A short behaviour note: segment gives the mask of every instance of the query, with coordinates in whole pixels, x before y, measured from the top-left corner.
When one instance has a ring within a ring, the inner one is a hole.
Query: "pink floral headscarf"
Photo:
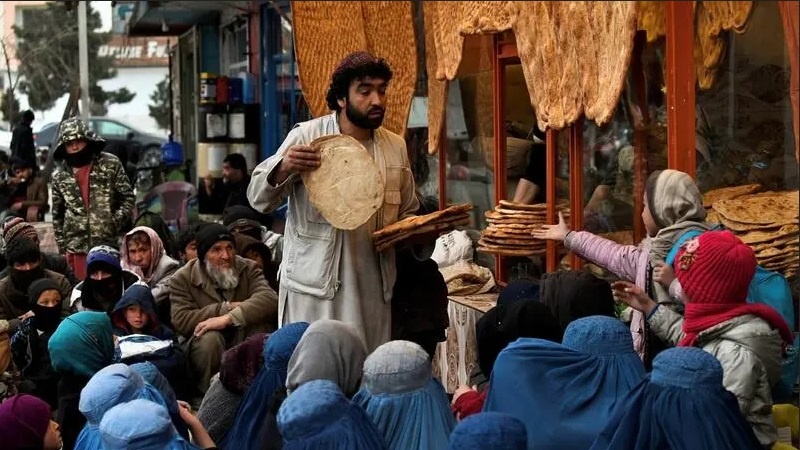
[[[137,274],[143,282],[149,282],[158,264],[165,253],[163,242],[154,230],[145,226],[140,226],[133,229],[125,235],[122,246],[121,257],[121,264],[123,269]],[[131,263],[128,251],[128,240],[138,232],[143,232],[147,234],[150,240],[151,252],[151,259],[150,266],[145,270]]]

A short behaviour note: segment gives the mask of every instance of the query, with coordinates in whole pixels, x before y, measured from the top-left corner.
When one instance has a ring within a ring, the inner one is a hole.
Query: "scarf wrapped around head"
[[[189,438],[188,428],[180,415],[179,407],[176,395],[172,387],[166,378],[152,362],[143,362],[130,365],[130,368],[139,374],[144,380],[148,384],[156,389],[163,399],[174,424],[177,430],[181,436],[187,439]]]
[[[264,420],[269,411],[270,399],[276,390],[284,388],[287,374],[289,361],[303,334],[310,325],[305,322],[296,322],[284,326],[272,334],[264,341],[263,348],[264,363],[253,382],[247,390],[236,414],[235,421],[226,435],[221,447],[239,450],[257,450],[261,448],[261,440],[253,438],[258,436]]]
[[[121,254],[121,265],[123,269],[130,271],[138,275],[144,282],[148,282],[152,276],[161,259],[166,253],[163,242],[154,229],[144,226],[140,226],[133,229],[124,236]],[[150,266],[144,269],[131,263],[128,248],[128,243],[132,236],[138,232],[143,232],[149,237],[151,258],[150,261]]]
[[[390,449],[444,449],[447,445],[449,437],[455,426],[455,422],[446,393],[440,382],[433,378],[432,369],[427,352],[417,344],[407,341],[390,341],[378,347],[364,362],[363,386],[354,397],[353,402],[361,406],[383,437]]]
[[[645,376],[644,365],[634,350],[632,337],[626,326],[616,318],[593,316],[579,319],[569,324],[564,334],[563,345],[538,339],[522,338],[511,344],[501,352],[494,367],[488,393],[483,410],[487,412],[499,412],[511,415],[525,423],[528,433],[528,448],[545,449],[572,449],[587,448],[602,429],[615,404],[624,398]]]
[[[646,193],[649,210],[659,230],[655,236],[649,238],[650,258],[652,264],[665,260],[667,256],[681,235],[688,231],[693,230],[704,232],[711,228],[705,221],[706,214],[701,193],[694,180],[686,173],[674,170],[654,171],[649,177],[646,184]],[[668,292],[656,282],[656,301],[665,301],[669,300]]]
[[[353,326],[344,322],[332,320],[317,320],[306,330],[290,360],[288,370],[286,386],[289,391],[293,391],[306,382],[317,380],[329,380],[338,384],[346,396],[350,397],[356,393],[359,387],[362,375],[363,365],[367,355],[366,345]]]
[[[103,450],[198,450],[198,448],[180,437],[173,426],[165,407],[145,399],[137,399],[113,407],[102,418],[99,428],[101,436]]]
[[[263,351],[265,340],[269,340],[269,336],[265,333],[259,333],[249,337],[243,342],[231,348],[223,353],[220,371],[220,382],[230,391],[239,395],[243,395],[248,389],[263,365]]]
[[[506,414],[494,412],[485,412],[469,416],[459,422],[450,437],[448,450],[527,450],[527,432],[524,424],[514,417]]]
[[[758,441],[751,426],[741,414],[736,397],[723,387],[723,368],[715,357],[702,349],[678,347],[665,350],[655,357],[652,372],[622,400],[617,404],[604,427],[589,450],[659,450],[667,448],[678,449],[747,450],[764,448]]]
[[[0,403],[0,437],[2,437],[3,449],[33,449],[42,448],[50,424],[51,410],[47,403],[31,395],[20,394],[8,398]]]
[[[598,316],[616,317],[614,297],[609,283],[587,272],[579,271],[559,271],[557,272],[544,274],[540,283],[540,296],[541,302],[548,306],[557,319],[561,329],[565,330],[572,321],[585,317]]]
[[[676,257],[675,269],[676,275],[688,300],[685,307],[685,319],[682,326],[685,336],[678,345],[685,346],[693,346],[702,331],[739,316],[750,314],[757,316],[779,331],[786,345],[793,342],[792,332],[782,317],[775,309],[767,305],[746,302],[749,287],[756,270],[756,258],[752,249],[729,231],[711,231],[689,240],[683,244]]]
[[[113,362],[115,355],[115,347],[111,322],[108,314],[97,312],[82,311],[69,316],[62,321],[50,339],[48,345],[52,367],[58,372],[66,372],[89,378],[102,369]]]
[[[488,380],[498,355],[511,343],[522,337],[538,338],[557,342],[561,341],[563,331],[549,307],[543,303],[531,300],[522,300],[508,304],[499,304],[481,317],[476,324],[476,335],[478,355],[478,365],[482,373]]]
[[[361,407],[349,401],[333,381],[322,379],[318,379],[299,386],[283,403],[278,413],[278,426],[283,437],[283,450],[382,450],[387,448],[381,436]]]
[[[89,381],[81,392],[79,409],[88,421],[77,438],[75,448],[83,450],[103,450],[98,427],[102,418],[108,410],[117,405],[136,399],[146,399],[160,404],[165,405],[164,399],[156,389],[145,382],[141,376],[125,364],[113,364],[97,372]]]

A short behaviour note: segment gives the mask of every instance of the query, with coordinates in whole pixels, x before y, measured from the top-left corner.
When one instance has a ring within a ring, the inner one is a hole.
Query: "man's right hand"
[[[205,176],[203,180],[204,182],[204,187],[206,191],[209,196],[212,194],[214,186],[214,180],[211,174],[210,173]]]
[[[318,151],[311,147],[306,145],[294,145],[289,148],[280,163],[277,170],[277,174],[274,181],[276,185],[282,183],[292,174],[312,171],[317,169],[320,165],[320,155]]]

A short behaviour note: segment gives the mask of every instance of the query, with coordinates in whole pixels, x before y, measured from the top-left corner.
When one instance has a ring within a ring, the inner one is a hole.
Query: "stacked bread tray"
[[[717,220],[726,228],[734,233],[754,250],[759,265],[769,270],[781,273],[788,278],[797,274],[800,267],[800,226],[798,222],[800,211],[798,191],[772,191],[760,193],[751,192],[722,200],[714,201],[712,205],[714,217],[709,218],[709,222]]]
[[[448,207],[448,208],[425,215],[406,218],[373,233],[373,242],[377,251],[382,251],[414,235],[451,231],[459,226],[469,225],[470,221],[469,213],[474,207],[469,204],[461,204]]]
[[[520,204],[501,200],[494,210],[485,212],[486,219],[489,225],[483,230],[479,245],[478,250],[487,253],[508,256],[532,256],[546,253],[546,241],[534,238],[532,232],[547,223],[546,216],[547,204]],[[556,209],[563,213],[566,220],[570,216],[567,204],[559,204]]]

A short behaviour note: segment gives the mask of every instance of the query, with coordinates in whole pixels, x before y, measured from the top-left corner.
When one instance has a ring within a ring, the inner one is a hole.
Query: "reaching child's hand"
[[[612,290],[616,299],[623,302],[632,308],[642,312],[647,315],[648,315],[655,309],[658,304],[653,300],[640,288],[632,283],[624,281],[617,281],[612,284]]]
[[[564,241],[570,230],[564,219],[563,214],[559,211],[559,223],[556,225],[542,225],[540,230],[534,230],[531,234],[538,239],[547,240]]]
[[[663,261],[658,261],[653,269],[653,279],[658,283],[666,288],[670,288],[669,287],[676,277],[672,266],[667,264]]]

